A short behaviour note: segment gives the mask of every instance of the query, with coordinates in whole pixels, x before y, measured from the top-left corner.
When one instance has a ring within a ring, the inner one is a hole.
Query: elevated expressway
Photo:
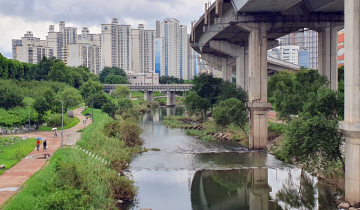
[[[232,63],[235,59],[235,70],[238,84],[248,91],[249,98],[247,106],[250,111],[249,136],[249,148],[254,149],[263,149],[267,143],[267,113],[271,106],[267,99],[267,78],[268,64],[267,49],[277,45],[275,40],[282,36],[307,28],[319,32],[318,43],[319,49],[318,60],[319,66],[318,70],[320,74],[328,77],[330,88],[336,90],[338,78],[337,71],[337,32],[345,27],[345,64],[346,68],[345,75],[345,118],[339,128],[342,132],[346,140],[346,145],[345,159],[346,163],[345,184],[345,192],[346,200],[356,207],[360,207],[360,70],[360,0],[217,0],[212,4],[205,4],[205,12],[198,21],[192,24],[190,41],[193,49],[199,53],[203,59],[215,66],[221,68],[225,79],[229,79],[233,70]]]

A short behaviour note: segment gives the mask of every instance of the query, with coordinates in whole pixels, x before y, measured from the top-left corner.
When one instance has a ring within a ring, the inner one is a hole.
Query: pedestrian
[[[57,137],[57,130],[55,130],[54,137]]]
[[[46,149],[47,151],[47,141],[45,139],[43,142],[43,153]]]
[[[36,144],[37,151],[39,151],[40,144],[40,140],[38,138]]]

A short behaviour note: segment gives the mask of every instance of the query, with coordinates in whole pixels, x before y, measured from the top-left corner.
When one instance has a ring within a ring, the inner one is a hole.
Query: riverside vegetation
[[[283,121],[283,125],[269,122],[268,128],[269,132],[270,150],[277,158],[287,162],[299,164],[308,171],[342,187],[345,165],[344,156],[341,149],[343,144],[342,134],[338,130],[338,122],[342,120],[344,115],[344,67],[339,67],[339,89],[335,91],[329,88],[327,77],[319,75],[318,71],[303,68],[297,73],[281,71],[270,78],[268,82],[269,100],[272,104],[277,114],[277,118]],[[199,137],[204,140],[215,140],[212,134],[221,132],[227,135],[226,139],[238,141],[245,145],[248,145],[248,137],[247,111],[244,105],[247,99],[246,93],[229,82],[225,82],[210,75],[200,75],[193,80],[194,86],[187,94],[184,102],[188,112],[188,117],[165,117],[162,123],[171,127],[186,128],[199,123],[203,129],[199,130],[187,129],[187,134]]]

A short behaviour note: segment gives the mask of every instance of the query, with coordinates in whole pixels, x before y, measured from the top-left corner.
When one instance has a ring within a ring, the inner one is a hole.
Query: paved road
[[[16,192],[17,189],[21,187],[22,184],[36,172],[46,163],[46,159],[35,159],[31,158],[29,159],[23,159],[10,169],[5,171],[0,177],[0,206],[12,195]],[[39,137],[47,140],[49,149],[43,153],[41,144],[41,151],[34,150],[26,156],[33,156],[45,154],[53,154],[56,150],[60,148],[61,142],[61,130],[60,130],[57,137],[54,137],[54,132],[40,132],[25,134],[21,134],[16,136]],[[81,139],[81,133],[75,133],[80,129],[84,128],[83,120],[87,119],[81,115],[81,112],[84,108],[84,106],[73,111],[75,117],[80,118],[80,123],[73,127],[64,131],[64,145],[75,145],[77,141]],[[85,125],[87,126],[91,123],[90,118]],[[34,140],[34,149],[37,143]]]

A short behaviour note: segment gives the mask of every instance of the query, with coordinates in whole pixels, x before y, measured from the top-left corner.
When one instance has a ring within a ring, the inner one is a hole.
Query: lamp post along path
[[[30,128],[31,124],[30,121],[31,121],[30,106],[30,101],[29,100],[30,96],[34,96],[37,94],[26,94],[28,95],[24,95],[28,97],[28,101],[29,115],[29,120],[28,118],[29,124],[29,130],[30,132]]]
[[[63,124],[64,120],[63,122],[64,118],[64,102],[73,101],[72,99],[68,100],[60,100],[56,99],[54,100],[62,102],[62,125],[61,140],[61,148],[63,148]]]

